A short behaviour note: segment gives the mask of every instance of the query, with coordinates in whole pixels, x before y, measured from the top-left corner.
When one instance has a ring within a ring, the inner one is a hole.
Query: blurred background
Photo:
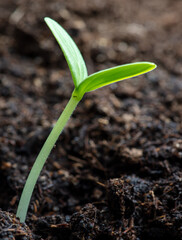
[[[1,49],[1,55],[8,53],[15,57],[16,55],[32,59],[36,62],[44,64],[56,64],[62,69],[64,69],[61,61],[60,52],[43,20],[44,16],[49,16],[57,21],[67,30],[77,43],[86,60],[88,67],[91,73],[96,68],[102,68],[102,64],[109,65],[121,64],[127,62],[142,60],[150,60],[155,62],[169,71],[178,75],[182,73],[181,66],[181,59],[182,55],[181,50],[181,0],[176,0],[172,1],[168,0],[150,2],[143,0],[130,0],[126,1],[122,0],[115,0],[111,1],[103,0],[102,2],[95,0],[91,2],[86,0],[82,0],[76,1],[72,0],[68,1],[55,0],[51,1],[40,0],[36,1],[11,1],[9,0],[5,2],[1,1],[0,5]]]

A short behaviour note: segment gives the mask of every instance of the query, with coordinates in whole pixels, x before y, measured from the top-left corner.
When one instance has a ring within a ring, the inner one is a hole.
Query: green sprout
[[[64,29],[56,22],[46,16],[45,21],[56,39],[62,50],[68,64],[71,73],[75,88],[67,105],[57,121],[55,125],[47,139],[44,144],[31,170],[24,187],[19,203],[16,216],[20,218],[20,222],[25,222],[27,212],[32,194],[36,183],[42,169],[51,151],[55,144],[63,129],[67,123],[70,117],[77,105],[81,100],[86,92],[89,92],[110,84],[133,77],[143,74],[152,70],[156,68],[156,64],[149,62],[140,62],[127,64],[111,68],[101,71],[95,73],[88,76],[87,69],[85,63],[81,54],[78,48],[72,39]]]

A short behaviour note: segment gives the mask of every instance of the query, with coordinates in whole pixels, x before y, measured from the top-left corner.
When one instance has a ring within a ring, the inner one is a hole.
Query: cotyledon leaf
[[[86,66],[82,56],[78,48],[72,39],[66,31],[55,21],[50,18],[47,17],[44,19],[56,39],[62,50],[68,64],[73,80],[75,87],[77,88],[78,86],[88,75]]]
[[[135,63],[127,64],[111,68],[101,71],[95,73],[90,75],[82,81],[76,89],[78,95],[82,96],[84,93],[92,91],[102,87],[110,84],[116,82],[123,80],[140,75],[148,72],[156,68],[156,64],[149,62],[139,62]]]

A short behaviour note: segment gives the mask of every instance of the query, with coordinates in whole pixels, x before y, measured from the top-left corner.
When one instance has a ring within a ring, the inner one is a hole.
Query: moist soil
[[[30,239],[43,240],[151,240],[182,240],[182,70],[182,50],[181,46],[182,32],[182,0],[155,0],[151,1],[139,0],[113,0],[91,1],[87,0],[51,1],[42,0],[30,1],[23,0],[17,1],[7,0],[0,2],[0,209],[0,239],[26,240]],[[141,61],[154,61],[159,67],[149,74],[112,85],[87,94],[83,98],[56,144],[44,167],[33,194],[27,217],[26,224],[20,224],[15,215],[19,199],[28,174],[41,147],[67,102],[73,90],[73,85],[69,71],[60,49],[43,20],[45,16],[51,17],[59,22],[69,33],[78,45],[85,59],[89,73],[130,62]]]

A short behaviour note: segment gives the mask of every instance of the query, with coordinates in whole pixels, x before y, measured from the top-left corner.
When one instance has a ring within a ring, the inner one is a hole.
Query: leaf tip
[[[49,24],[56,22],[55,21],[49,17],[44,17],[44,20],[49,27]]]
[[[151,65],[152,69],[158,68],[157,67],[157,65],[155,63],[151,63]]]
[[[155,63],[150,62],[146,62],[150,68],[150,72],[151,71],[153,70],[158,67],[157,66]]]
[[[47,20],[48,22],[50,18],[48,17],[44,17],[44,20],[47,24]]]

